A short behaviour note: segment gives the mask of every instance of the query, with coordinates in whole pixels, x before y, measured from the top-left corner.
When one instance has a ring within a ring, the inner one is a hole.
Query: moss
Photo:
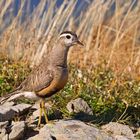
[[[14,62],[13,62],[7,59],[3,59],[1,60],[0,61],[0,96],[2,96],[7,93],[11,91],[17,87],[21,82],[22,81],[23,81],[28,74],[30,70],[28,66],[26,64],[17,62],[18,63]]]

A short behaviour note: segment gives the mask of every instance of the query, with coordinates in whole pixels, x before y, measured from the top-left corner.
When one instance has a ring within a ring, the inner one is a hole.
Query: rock
[[[134,135],[132,131],[129,127],[129,126],[121,124],[114,122],[109,122],[111,123],[102,126],[101,128],[107,132],[112,133],[110,134],[114,134],[113,135],[118,137],[119,136],[124,136],[129,139],[134,140]]]
[[[137,129],[135,136],[140,138],[140,127],[138,128]]]
[[[33,105],[32,105],[31,109],[34,110],[38,110],[39,108],[39,103],[38,102],[36,103]]]
[[[7,121],[3,122],[0,122],[0,130],[4,128],[8,125],[9,122]]]
[[[31,106],[32,105],[21,103],[23,104],[17,104],[19,105],[12,106],[13,104],[13,102],[8,102],[6,103],[1,106],[0,107],[0,122],[7,121],[8,120],[12,120],[10,119],[14,118],[14,116],[18,113],[23,113],[28,110]]]
[[[24,121],[16,122],[14,123],[13,121],[12,125],[9,125],[9,124],[8,120],[7,122],[3,122],[3,124],[1,123],[2,128],[0,132],[0,140],[17,140],[23,138],[23,136],[25,128],[25,122]]]
[[[9,140],[8,134],[6,134],[0,139],[3,140]]]
[[[16,105],[11,107],[11,109],[15,111],[17,113],[23,113],[31,108],[31,105],[30,104],[20,103],[22,104],[18,104]]]
[[[25,122],[23,121],[19,121],[21,122],[16,122],[14,123],[12,128],[11,129],[11,133],[9,135],[9,139],[12,140],[16,140],[24,138],[25,124]]]
[[[31,122],[35,120],[39,117],[40,113],[40,112],[39,108],[38,110],[34,111],[32,115],[30,117]]]
[[[127,137],[119,135],[116,135],[114,136],[115,140],[131,140],[127,138]]]
[[[84,113],[89,115],[93,115],[93,114],[92,110],[89,106],[83,99],[79,98],[78,98],[74,100],[73,100],[68,103],[66,107],[67,107],[67,108],[70,113],[75,112],[75,113],[84,112]]]
[[[11,101],[10,102],[6,102],[2,105],[6,107],[9,106],[10,107],[14,105],[15,103]]]
[[[31,137],[28,140],[61,140],[98,140],[96,139],[105,140],[113,140],[115,139],[105,133],[96,128],[92,126],[87,125],[81,121],[73,120],[61,120],[53,124],[47,124],[42,128],[40,130],[38,135]]]
[[[6,121],[5,122],[0,122],[0,140],[8,140],[8,134],[7,133],[8,133],[8,130],[11,128],[9,126],[10,125],[10,122]],[[8,128],[9,128],[9,129]]]
[[[8,121],[6,122],[2,122],[0,125],[1,125],[0,132],[0,140],[6,138],[5,134],[6,136],[6,129],[5,129],[8,123]]]
[[[15,111],[10,108],[12,107],[8,106],[7,107],[3,106],[0,106],[0,122],[7,121],[7,120],[11,120],[15,115]]]

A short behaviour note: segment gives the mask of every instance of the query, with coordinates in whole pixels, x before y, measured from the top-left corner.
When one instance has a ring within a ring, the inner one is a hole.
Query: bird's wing
[[[39,68],[34,71],[21,83],[22,89],[22,90],[27,91],[32,91],[36,92],[40,91],[45,88],[49,86],[53,80],[54,76],[53,78],[53,71],[48,69],[45,69],[45,72],[44,69],[44,68],[39,67]]]
[[[39,92],[50,86],[52,81],[53,81],[53,71],[48,69],[47,68],[45,72],[41,67],[31,72],[31,73],[21,84],[18,88],[13,91],[5,96],[1,97],[0,100],[0,104],[2,104],[6,102],[7,100],[11,101],[8,99],[14,100],[21,97],[22,96],[24,96],[24,91],[29,91],[33,92],[32,91],[34,92],[32,93]],[[44,92],[43,94],[45,94]]]

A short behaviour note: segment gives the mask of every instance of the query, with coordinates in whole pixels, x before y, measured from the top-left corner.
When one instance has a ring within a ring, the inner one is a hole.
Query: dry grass
[[[138,0],[136,5],[136,0],[133,1],[129,0],[122,2],[109,0],[105,2],[101,1],[95,0],[89,5],[85,11],[81,11],[80,16],[74,18],[74,13],[79,10],[83,3],[81,2],[76,10],[74,10],[76,5],[77,1],[64,1],[62,5],[58,9],[54,0],[50,2],[47,0],[41,1],[31,14],[29,14],[29,6],[25,7],[25,4],[29,5],[31,3],[24,1],[21,2],[20,7],[16,16],[14,16],[14,1],[5,2],[2,0],[0,3],[1,10],[0,14],[1,36],[0,42],[1,56],[10,58],[16,60],[23,60],[29,62],[31,66],[38,65],[41,60],[42,56],[47,53],[48,48],[49,48],[57,35],[62,31],[66,29],[76,31],[80,37],[82,41],[84,41],[86,47],[84,50],[75,47],[71,52],[69,58],[71,63],[80,64],[80,66],[95,66],[103,62],[107,62],[105,66],[110,67],[110,66],[114,69],[116,73],[122,74],[127,72],[132,76],[139,79],[140,75],[140,47],[139,49],[140,42],[139,38],[140,20],[140,3]],[[26,20],[21,24],[22,17],[25,15],[23,8],[27,10],[27,13],[25,18]],[[47,3],[48,10],[45,9]],[[6,14],[9,20],[7,22]]]

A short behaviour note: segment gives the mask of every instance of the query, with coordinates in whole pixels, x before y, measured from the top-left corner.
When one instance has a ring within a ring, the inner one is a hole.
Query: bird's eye
[[[72,37],[69,35],[67,35],[66,38],[69,39]]]

